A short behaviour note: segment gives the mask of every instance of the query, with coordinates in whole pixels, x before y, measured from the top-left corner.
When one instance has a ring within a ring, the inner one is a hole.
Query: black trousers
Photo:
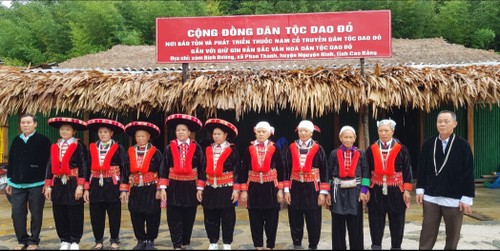
[[[249,215],[250,225],[253,243],[254,243],[254,247],[264,247],[264,243],[263,238],[264,231],[267,238],[266,243],[267,248],[273,249],[275,246],[277,230],[279,218],[279,205],[278,207],[269,209],[248,209]]]
[[[142,213],[134,213],[130,212],[134,233],[138,241],[143,241],[147,240],[150,241],[154,241],[158,236],[161,215],[161,211],[155,213],[148,214]]]
[[[302,210],[294,209],[289,207],[288,210],[289,221],[292,239],[294,246],[301,246],[302,244],[304,223],[304,218],[307,225],[307,229],[309,241],[308,249],[316,249],[319,242],[321,231],[322,215],[321,211],[321,207],[318,206],[317,209],[309,210]]]
[[[189,245],[191,237],[197,210],[197,206],[193,207],[180,207],[167,205],[167,220],[169,228],[172,241],[174,248],[181,248],[182,245]]]
[[[345,215],[337,214],[332,212],[332,250],[347,250],[346,241],[346,225],[349,239],[350,250],[364,250],[363,224],[363,219],[362,204],[358,203],[357,215]]]
[[[81,238],[83,234],[84,210],[84,203],[70,206],[68,205],[63,205],[53,204],[53,213],[56,229],[58,236],[62,242],[79,243]]]
[[[400,249],[402,244],[405,222],[405,209],[403,212],[395,214],[385,212],[381,213],[377,210],[369,210],[369,222],[370,232],[372,243],[372,247],[374,246],[377,248],[381,247],[382,240],[384,235],[384,231],[386,219],[386,214],[388,215],[389,223],[389,227],[391,239],[391,249]]]
[[[222,238],[224,244],[231,244],[233,241],[233,237],[236,219],[235,207],[233,205],[232,207],[220,209],[203,209],[204,215],[204,223],[205,227],[210,243],[217,243],[219,239],[221,226],[222,224]]]
[[[90,210],[91,221],[92,227],[93,232],[96,243],[102,243],[104,239],[105,219],[107,212],[108,217],[110,232],[110,243],[119,243],[119,235],[121,220],[121,202],[122,201],[118,200],[110,203],[104,202],[91,202],[89,206]]]
[[[38,187],[19,189],[12,187],[12,193],[8,198],[12,206],[12,213],[11,215],[17,240],[19,244],[32,245],[38,245],[40,241],[40,235],[42,223],[45,198],[42,192],[43,185]],[[30,224],[31,228],[31,237],[27,232],[27,222],[28,206],[31,216],[31,220]]]

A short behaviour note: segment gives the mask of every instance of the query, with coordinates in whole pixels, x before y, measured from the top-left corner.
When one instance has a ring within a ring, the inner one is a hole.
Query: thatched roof
[[[436,38],[432,39],[419,39],[415,40],[401,39],[392,39],[393,55],[391,58],[367,58],[365,63],[372,66],[378,63],[384,67],[391,66],[420,64],[429,65],[452,64],[474,64],[480,62],[500,62],[500,55],[495,52],[475,49],[466,48],[462,45],[450,44],[441,38]],[[81,69],[94,69],[98,68],[103,69],[133,68],[140,69],[171,67],[178,68],[181,64],[156,64],[155,46],[129,46],[117,45],[107,51],[74,58],[59,64],[60,68]],[[223,69],[257,68],[261,69],[294,68],[294,65],[314,68],[320,66],[324,66],[328,67],[346,65],[355,66],[360,63],[358,59],[336,59],[324,60],[284,61],[222,63],[215,64],[213,63],[207,63],[203,64],[197,63],[190,64],[190,68]]]
[[[8,115],[20,112],[39,112],[48,113],[53,109],[80,113],[87,112],[101,112],[107,115],[126,115],[130,112],[147,115],[153,112],[183,112],[192,114],[201,109],[209,115],[215,114],[217,109],[234,110],[237,118],[249,111],[257,112],[290,109],[301,117],[317,117],[327,113],[339,111],[342,105],[347,105],[357,111],[362,104],[369,104],[375,111],[392,107],[406,107],[429,111],[443,103],[452,104],[457,107],[479,103],[484,104],[500,104],[500,63],[487,66],[447,67],[442,68],[388,67],[384,68],[378,67],[367,69],[365,83],[358,68],[349,67],[335,68],[311,68],[291,70],[260,70],[196,71],[192,72],[187,82],[183,84],[181,72],[164,72],[135,74],[119,72],[104,72],[92,70],[61,72],[36,72],[4,67],[0,67],[0,122],[5,122]]]
[[[4,123],[8,115],[24,112],[37,112],[48,113],[52,110],[80,113],[89,112],[99,112],[109,116],[136,114],[148,115],[154,112],[182,112],[192,114],[201,111],[213,116],[219,109],[234,111],[237,119],[249,111],[265,112],[289,109],[302,117],[315,117],[340,110],[343,104],[357,111],[365,103],[373,108],[373,112],[394,107],[414,108],[428,111],[442,104],[452,104],[457,107],[475,104],[494,105],[500,104],[500,55],[493,52],[470,49],[460,46],[447,44],[441,39],[413,40],[394,40],[393,58],[381,59],[367,59],[366,80],[362,77],[360,68],[356,66],[359,60],[343,60],[345,65],[336,59],[318,64],[314,61],[306,61],[314,67],[279,67],[280,62],[259,62],[259,69],[253,68],[252,63],[227,66],[215,65],[212,70],[192,70],[186,83],[182,83],[181,72],[177,70],[139,71],[121,72],[95,69],[106,69],[123,67],[146,68],[156,67],[153,46],[116,46],[109,51],[73,59],[61,64],[62,69],[39,70],[26,70],[9,67],[0,67],[0,123]],[[431,66],[417,65],[409,66],[409,62],[422,63]],[[470,63],[466,65],[442,65],[446,63]]]

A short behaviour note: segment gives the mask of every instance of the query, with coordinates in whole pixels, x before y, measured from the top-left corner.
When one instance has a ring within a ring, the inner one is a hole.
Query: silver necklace
[[[441,166],[439,170],[437,170],[436,159],[436,149],[437,141],[438,137],[436,137],[434,145],[433,158],[434,165],[435,171],[436,176],[438,176],[446,164],[448,160],[455,137],[455,135],[454,134],[450,144],[449,149],[447,153],[444,161]]]

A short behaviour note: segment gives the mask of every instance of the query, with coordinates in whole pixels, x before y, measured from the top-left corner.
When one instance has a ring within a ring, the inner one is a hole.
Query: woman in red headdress
[[[174,249],[186,249],[190,244],[191,236],[199,201],[197,197],[197,187],[201,184],[201,180],[204,176],[203,167],[205,164],[205,158],[201,146],[194,140],[190,139],[191,133],[200,130],[202,126],[202,122],[194,116],[183,114],[174,114],[167,117],[166,121],[166,125],[175,131],[176,139],[172,140],[166,148],[164,154],[166,168],[167,186],[167,220]]]
[[[160,136],[160,129],[155,125],[151,123],[142,121],[135,121],[125,125],[125,131],[129,136],[134,137],[136,144],[128,148],[128,154],[130,162],[130,169],[125,171],[122,184],[129,185],[130,189],[130,195],[128,201],[128,208],[130,212],[134,233],[138,242],[133,250],[153,250],[155,240],[158,236],[161,214],[160,201],[162,193],[165,200],[166,179],[162,152],[150,143],[150,139]]]
[[[124,132],[124,125],[114,120],[97,118],[99,119],[90,119],[87,123],[89,130],[96,131],[98,135],[99,140],[90,144],[89,148],[90,156],[89,160],[91,169],[88,173],[89,181],[86,185],[88,189],[84,195],[85,202],[89,202],[91,224],[96,244],[93,249],[99,250],[103,248],[104,232],[107,212],[109,221],[111,250],[116,250],[120,248],[119,243],[119,234],[121,222],[121,203],[126,203],[126,193],[128,190],[126,185],[121,186],[124,171],[128,169],[129,162],[126,150],[122,145],[112,139],[113,136]]]
[[[47,200],[51,200],[53,205],[53,214],[57,233],[60,240],[60,249],[65,249],[78,250],[80,241],[83,234],[84,210],[83,190],[86,179],[86,175],[88,168],[88,150],[84,143],[75,137],[76,131],[87,130],[87,123],[79,119],[60,117],[56,117],[48,120],[48,124],[53,127],[58,128],[61,138],[51,146],[51,158],[48,163],[45,184],[45,196]]]
[[[214,143],[206,148],[205,184],[203,190],[203,196],[200,197],[203,207],[205,228],[210,242],[209,250],[218,249],[218,243],[220,230],[222,221],[222,231],[223,249],[231,249],[236,218],[235,205],[239,198],[240,186],[238,180],[238,176],[240,172],[240,160],[238,151],[234,144],[228,142],[226,138],[235,138],[238,134],[237,128],[232,124],[224,120],[218,119],[210,119],[205,122],[205,127],[212,135]]]

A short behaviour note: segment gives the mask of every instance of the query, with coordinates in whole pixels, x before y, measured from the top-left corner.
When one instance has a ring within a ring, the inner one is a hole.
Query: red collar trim
[[[171,150],[174,163],[173,172],[179,174],[190,174],[192,171],[192,162],[196,149],[196,143],[194,140],[190,140],[190,142],[187,154],[185,160],[184,167],[183,169],[181,163],[180,154],[178,148],[177,140],[172,140],[170,144],[170,148]]]
[[[395,160],[397,156],[401,149],[401,146],[397,141],[389,152],[389,156],[387,160],[386,161],[386,167],[384,171],[382,160],[380,147],[376,143],[372,144],[372,150],[374,161],[374,171],[376,174],[383,175],[394,175],[395,173]]]
[[[224,164],[227,159],[230,155],[232,151],[232,147],[226,147],[219,157],[215,170],[214,171],[214,167],[213,150],[211,146],[206,147],[206,157],[207,155],[206,162],[206,173],[210,175],[213,175],[218,176],[222,175],[223,171]]]
[[[145,154],[142,165],[141,166],[137,165],[137,163],[136,152],[135,147],[131,146],[132,147],[129,147],[128,153],[130,161],[130,169],[131,173],[139,173],[143,174],[148,172],[151,160],[156,151],[156,147],[152,146]]]
[[[56,143],[51,146],[52,165],[51,170],[53,175],[69,175],[71,167],[70,169],[69,163],[73,154],[77,147],[77,141],[75,141],[75,142],[69,145],[67,150],[62,158],[62,161],[59,161],[60,153],[59,149],[60,149],[59,145]]]
[[[353,156],[349,169],[347,169],[344,163],[344,157],[343,152],[340,148],[338,151],[337,149],[337,156],[339,164],[339,177],[342,178],[351,178],[355,177],[355,172],[357,168],[357,164],[360,156],[359,150],[355,150]]]
[[[90,152],[92,160],[91,166],[91,170],[94,171],[101,171],[106,172],[110,170],[111,162],[112,159],[114,155],[118,148],[118,144],[114,143],[111,145],[109,150],[105,158],[102,166],[100,165],[99,158],[99,152],[96,144],[91,142],[90,147]]]
[[[312,169],[312,161],[316,154],[319,149],[319,146],[315,141],[312,146],[308,151],[305,163],[302,169],[300,167],[300,154],[298,148],[298,146],[295,141],[294,143],[290,144],[290,149],[292,157],[292,171],[295,172],[310,172]]]
[[[259,165],[257,150],[257,149],[253,144],[249,147],[249,151],[251,156],[251,161],[252,165],[251,167],[252,171],[259,172],[267,173],[270,169],[272,160],[272,158],[276,149],[276,147],[270,142],[267,147],[267,151],[263,162],[262,165]]]

